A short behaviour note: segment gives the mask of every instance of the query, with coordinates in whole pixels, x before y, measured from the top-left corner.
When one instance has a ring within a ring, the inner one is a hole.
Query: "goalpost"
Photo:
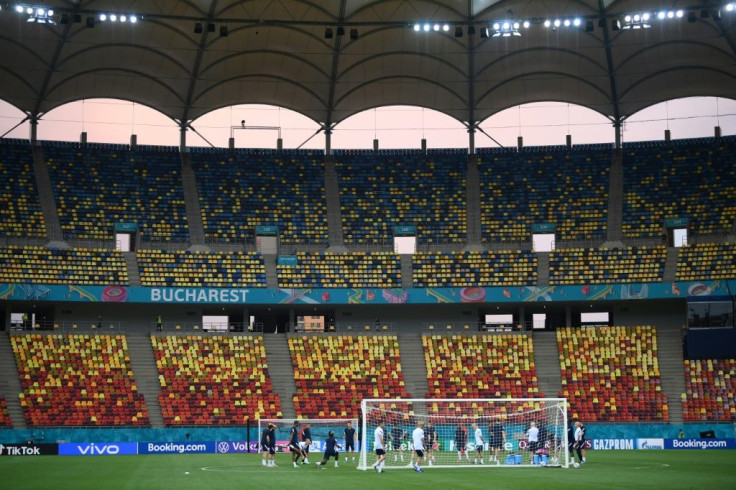
[[[348,422],[352,423],[352,427],[357,435],[359,428],[359,421],[357,418],[315,419],[296,419],[292,418],[280,419],[275,419],[261,418],[258,422],[258,442],[260,442],[261,433],[269,423],[275,424],[276,430],[277,448],[283,449],[288,446],[290,431],[295,420],[299,421],[300,439],[300,443],[302,439],[301,432],[308,426],[311,433],[311,440],[310,451],[320,453],[319,458],[321,459],[324,449],[324,442],[328,437],[329,431],[333,431],[336,439],[342,448],[338,450],[342,457],[345,450],[345,436],[344,432]],[[356,441],[355,446],[355,450],[357,453],[359,449]]]
[[[383,422],[386,457],[383,468],[410,468],[414,456],[411,445],[413,430],[423,421],[426,448],[421,466],[435,468],[532,466],[568,467],[570,463],[567,436],[567,399],[561,398],[515,399],[511,398],[491,399],[459,399],[364,399],[361,404],[362,413],[361,426],[363,435],[360,451],[359,469],[370,469],[376,460],[374,449],[374,434],[379,422]],[[537,442],[530,447],[528,431],[532,425],[538,429]],[[481,451],[476,444],[476,429],[482,439]]]

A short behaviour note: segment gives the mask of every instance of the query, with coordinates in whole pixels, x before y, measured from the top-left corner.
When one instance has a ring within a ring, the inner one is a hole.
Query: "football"
[[[580,464],[576,462],[574,462],[573,465],[574,468],[579,468],[580,466]]]

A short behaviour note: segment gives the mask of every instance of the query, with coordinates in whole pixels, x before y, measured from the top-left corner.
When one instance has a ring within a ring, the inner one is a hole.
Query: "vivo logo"
[[[120,453],[120,449],[118,445],[112,444],[98,445],[94,443],[92,443],[85,445],[77,445],[78,450],[81,455],[116,455]]]

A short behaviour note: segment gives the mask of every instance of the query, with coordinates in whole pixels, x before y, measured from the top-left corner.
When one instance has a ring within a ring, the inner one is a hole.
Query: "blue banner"
[[[142,442],[138,444],[138,454],[191,454],[214,453],[216,452],[215,448],[216,442],[210,442],[184,443],[164,442]]]
[[[664,439],[664,449],[736,449],[736,439],[732,438],[714,439],[687,438],[685,439]]]
[[[255,443],[251,443],[251,447],[249,452],[248,442],[244,441],[220,441],[216,443],[216,453],[237,453],[260,452],[259,445]]]
[[[115,443],[111,442],[103,443],[59,443],[58,455],[75,456],[89,456],[112,455],[133,455],[138,454],[138,444],[134,442],[123,442]]]
[[[509,287],[381,288],[175,288],[157,287],[52,285],[38,284],[0,284],[0,300],[72,302],[113,302],[171,304],[303,304],[314,305],[379,304],[419,304],[581,301],[660,299],[731,296],[730,291],[736,291],[736,281],[718,281],[586,285]]]

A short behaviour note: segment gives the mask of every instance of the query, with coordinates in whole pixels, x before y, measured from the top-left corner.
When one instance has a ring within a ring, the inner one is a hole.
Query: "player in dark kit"
[[[427,455],[428,466],[432,466],[435,462],[435,455],[434,457],[437,442],[436,431],[431,422],[428,422],[425,431],[425,440]]]
[[[404,459],[402,443],[405,435],[405,431],[398,426],[394,426],[390,433],[392,444],[392,449],[394,453],[394,461],[398,461],[398,457],[400,456],[400,459],[403,463]]]
[[[455,433],[455,444],[457,449],[458,457],[458,462],[462,462],[462,458],[464,454],[468,462],[471,462],[467,451],[468,433],[466,428],[462,424],[458,424]]]
[[[339,458],[339,454],[336,449],[341,447],[337,442],[334,435],[334,431],[329,431],[328,437],[325,441],[325,450],[323,458],[321,462],[316,463],[316,467],[324,466],[328,462],[330,457],[334,457],[335,461],[334,465],[337,469]]]
[[[352,461],[355,462],[355,452],[356,430],[352,427],[352,423],[348,422],[346,428],[344,429],[345,443],[345,462],[349,461],[348,460],[348,452],[352,452]]]
[[[506,440],[506,434],[504,429],[499,420],[496,420],[489,428],[490,437],[489,442],[489,450],[494,456],[496,464],[500,464],[499,457],[499,451],[503,450]]]
[[[267,427],[262,431],[260,440],[262,456],[262,466],[272,467],[276,465],[274,459],[275,457],[275,429],[274,425],[269,423]]]
[[[293,467],[298,468],[298,461],[300,457],[306,458],[306,456],[302,449],[300,445],[299,438],[299,421],[295,420],[293,426],[290,430],[289,448],[292,454]]]
[[[307,422],[301,432],[301,439],[302,443],[301,446],[305,455],[304,459],[303,464],[307,464],[309,463],[308,459],[310,447],[312,442],[311,433],[311,426]]]

